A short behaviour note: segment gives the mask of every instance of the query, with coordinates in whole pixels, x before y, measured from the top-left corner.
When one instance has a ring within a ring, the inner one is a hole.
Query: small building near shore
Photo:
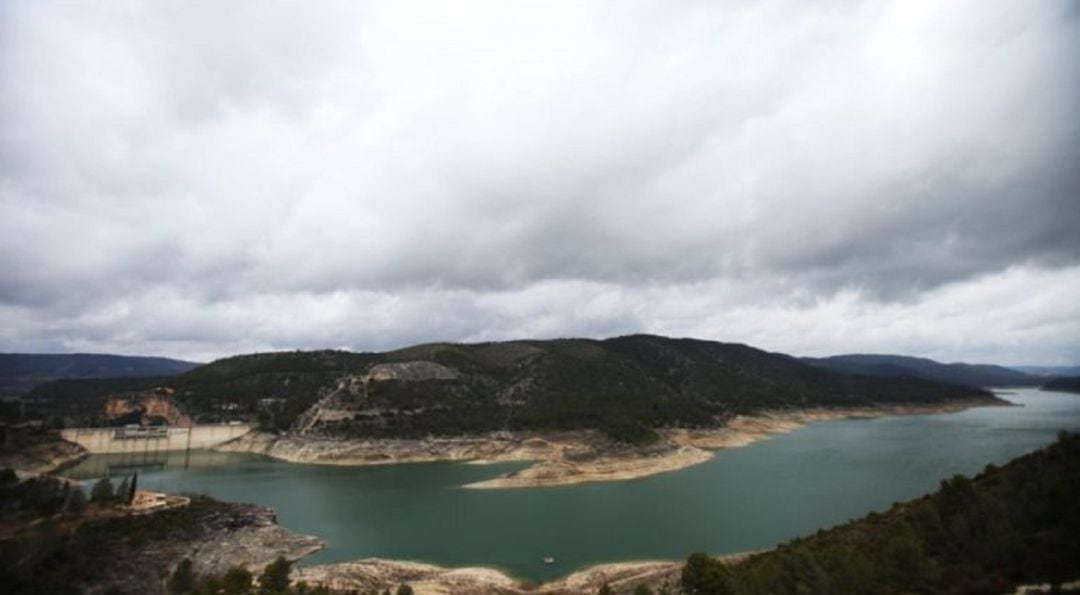
[[[146,490],[136,489],[129,505],[129,510],[134,514],[141,514],[155,512],[163,510],[184,507],[190,504],[191,500],[188,496],[171,495],[161,492]]]
[[[166,507],[167,505],[167,494],[160,492],[156,492],[148,490],[136,490],[130,505],[133,510],[138,511],[148,511]]]

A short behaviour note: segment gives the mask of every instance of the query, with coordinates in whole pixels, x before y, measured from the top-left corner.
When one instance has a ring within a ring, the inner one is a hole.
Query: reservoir
[[[1080,431],[1080,395],[1019,389],[999,393],[1020,406],[976,408],[959,413],[821,422],[741,448],[717,451],[715,459],[688,469],[631,481],[530,489],[472,490],[458,487],[528,465],[524,462],[489,465],[443,463],[364,467],[341,467],[285,463],[260,456],[202,451],[153,456],[95,455],[64,473],[86,481],[110,472],[115,478],[139,469],[139,486],[169,492],[203,492],[221,500],[250,502],[275,508],[283,527],[322,538],[327,548],[303,561],[305,565],[373,557],[421,561],[450,566],[490,566],[529,581],[551,579],[597,563],[652,559],[681,559],[694,550],[718,554],[766,548],[935,490],[940,480],[957,473],[972,475],[990,463],[999,464],[1052,442],[1059,430]],[[555,556],[556,564],[544,565],[543,556]]]

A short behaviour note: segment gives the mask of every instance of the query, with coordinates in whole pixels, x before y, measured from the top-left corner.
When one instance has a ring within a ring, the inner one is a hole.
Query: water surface
[[[286,463],[254,455],[205,452],[90,457],[67,473],[86,480],[106,473],[125,474],[139,464],[140,485],[169,492],[200,491],[224,500],[252,502],[274,507],[283,527],[322,538],[328,546],[304,563],[321,563],[375,557],[426,561],[446,565],[494,565],[521,578],[540,580],[560,576],[594,563],[640,559],[678,559],[695,550],[724,553],[762,548],[854,518],[935,489],[941,479],[956,473],[973,474],[989,463],[1000,464],[1053,441],[1058,430],[1080,431],[1080,395],[1019,390],[1002,395],[1023,406],[976,408],[961,413],[822,422],[742,448],[719,451],[713,461],[680,471],[631,481],[550,488],[503,490],[469,490],[458,487],[521,467],[522,463],[475,465],[456,463],[415,464],[375,467],[337,467]],[[550,567],[540,561],[546,554],[558,558]]]

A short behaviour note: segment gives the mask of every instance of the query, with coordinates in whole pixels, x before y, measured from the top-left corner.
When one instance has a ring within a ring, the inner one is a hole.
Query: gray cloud
[[[1080,256],[1080,68],[1080,20],[1069,2],[1035,3],[802,3],[724,4],[478,3],[467,7],[420,3],[297,3],[73,4],[11,1],[0,9],[0,349],[125,350],[209,357],[241,350],[328,346],[380,348],[427,340],[611,334],[648,330],[754,342],[778,350],[821,353],[865,349],[1013,360],[1077,360],[1076,310],[1063,299],[1046,312],[995,304],[1014,315],[997,327],[987,306],[997,294],[1028,304],[1020,283],[1077,291]],[[941,317],[962,319],[970,344],[950,338]],[[965,313],[940,313],[959,294],[967,299]],[[904,314],[888,324],[873,312]]]

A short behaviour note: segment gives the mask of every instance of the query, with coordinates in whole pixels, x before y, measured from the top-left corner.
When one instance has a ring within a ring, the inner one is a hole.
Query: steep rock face
[[[172,400],[173,390],[169,388],[157,388],[150,391],[140,393],[114,396],[108,398],[104,406],[104,413],[107,420],[114,421],[121,419],[126,419],[136,423],[148,424],[156,422],[163,422],[168,425],[187,426],[192,424],[191,418],[182,412]]]
[[[367,376],[370,381],[381,381],[394,380],[413,381],[436,380],[452,380],[458,378],[460,374],[454,369],[429,361],[410,361],[381,364],[377,364],[370,369]]]

